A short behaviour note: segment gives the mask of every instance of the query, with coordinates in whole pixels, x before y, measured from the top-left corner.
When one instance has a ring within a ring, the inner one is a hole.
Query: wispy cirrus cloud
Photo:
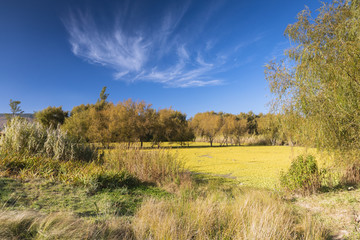
[[[194,44],[197,40],[190,36],[188,27],[181,27],[190,5],[189,1],[180,8],[168,9],[154,21],[150,23],[146,21],[138,21],[137,25],[133,25],[130,32],[128,26],[130,21],[126,17],[126,7],[106,26],[99,24],[90,12],[76,11],[70,12],[64,23],[69,35],[69,42],[75,55],[93,64],[99,64],[114,70],[114,78],[118,80],[132,81],[148,81],[162,84],[167,87],[198,87],[223,84],[224,80],[213,76],[222,71],[223,67],[229,68],[230,63],[226,61],[227,56],[220,57],[214,50],[217,40],[209,38],[202,47]],[[214,11],[212,6],[205,15],[204,22],[194,27],[204,27]]]

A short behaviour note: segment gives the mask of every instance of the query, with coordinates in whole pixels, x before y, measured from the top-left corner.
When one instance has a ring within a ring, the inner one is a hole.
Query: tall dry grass
[[[294,212],[292,208],[267,192],[252,191],[245,194],[241,194],[233,198],[214,194],[207,197],[200,197],[196,199],[174,199],[171,201],[162,201],[151,199],[143,204],[133,220],[133,226],[136,236],[140,239],[275,239],[326,239],[328,233],[320,223],[314,224],[314,219],[304,216],[300,216]]]
[[[138,148],[128,149],[126,145],[121,145],[111,151],[108,155],[107,161],[104,162],[104,166],[108,168],[117,170],[124,169],[135,176],[143,182],[155,183],[160,185],[168,183],[174,183],[179,184],[184,181],[190,181],[189,174],[184,167],[184,163],[173,153],[167,150],[162,149],[156,150],[142,150]]]
[[[303,239],[307,240],[318,239],[327,239],[329,236],[328,232],[321,223],[309,215],[296,212],[288,205],[269,192],[256,191],[252,190],[234,197],[230,197],[224,194],[214,193],[207,196],[195,198],[184,198],[161,200],[150,199],[144,203],[132,219],[113,217],[92,221],[81,218],[70,213],[62,212],[45,214],[31,211],[0,211],[0,239],[180,239],[249,239],[253,240],[274,239]]]
[[[4,129],[4,133],[0,139],[0,151],[17,153],[18,155],[37,156],[47,157],[52,159],[69,161],[78,160],[91,161],[97,157],[97,151],[79,139],[73,137],[60,129],[45,128],[38,123],[34,123],[18,117],[16,117],[11,119]]]
[[[245,136],[241,138],[240,142],[244,145],[249,146],[271,146],[272,144],[271,139],[264,135],[248,135],[250,136]]]
[[[130,223],[126,220],[118,218],[95,222],[95,223],[88,220],[84,220],[69,213],[59,212],[57,213],[43,214],[33,211],[0,211],[0,239],[8,240],[19,239],[31,239],[40,240],[66,239],[70,240],[77,239],[124,239],[135,239]]]

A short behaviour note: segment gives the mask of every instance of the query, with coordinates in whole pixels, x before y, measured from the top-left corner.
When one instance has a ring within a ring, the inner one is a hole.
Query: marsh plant
[[[27,156],[39,156],[51,158],[51,159],[68,161],[75,160],[79,160],[90,161],[97,156],[97,152],[78,138],[70,136],[67,132],[63,131],[59,128],[55,129],[51,128],[46,128],[38,123],[34,123],[18,117],[13,117],[5,127],[3,135],[0,140],[0,151],[5,152],[11,152]]]

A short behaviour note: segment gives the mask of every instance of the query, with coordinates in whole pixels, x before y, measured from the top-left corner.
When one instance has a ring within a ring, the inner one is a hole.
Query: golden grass
[[[125,169],[126,171],[135,176],[140,180],[144,182],[153,183],[160,185],[175,182],[179,184],[189,178],[189,174],[186,173],[184,167],[184,163],[178,159],[173,152],[161,149],[142,150],[138,148],[128,149],[123,146],[119,145],[106,154],[107,160],[102,164],[108,169],[112,169],[120,171]]]
[[[279,186],[279,177],[281,171],[286,171],[289,167],[293,158],[306,150],[300,147],[276,146],[233,146],[231,147],[217,147],[211,148],[207,147],[201,148],[185,148],[173,149],[170,151],[176,151],[179,156],[185,163],[186,167],[195,172],[206,173],[217,176],[222,176],[234,178],[244,185],[256,187],[269,188],[273,189]],[[309,152],[315,155],[315,150],[310,148]]]
[[[0,239],[8,240],[19,239],[33,239],[37,240],[54,239],[103,239],[135,239],[129,222],[120,218],[115,218],[100,222],[93,222],[79,218],[68,212],[60,212],[47,214],[42,214],[35,211],[6,211],[2,210],[0,213]]]
[[[133,220],[133,228],[136,235],[139,239],[253,239],[325,239],[328,234],[321,224],[316,222],[304,215],[298,215],[286,204],[270,193],[259,191],[251,191],[244,194],[239,194],[234,198],[215,193],[205,197],[200,197],[195,199],[187,198],[174,199],[171,201],[162,201],[151,199],[143,204]]]

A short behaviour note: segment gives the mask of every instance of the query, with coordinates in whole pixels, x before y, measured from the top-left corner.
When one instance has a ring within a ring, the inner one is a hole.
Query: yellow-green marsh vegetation
[[[250,186],[270,188],[275,188],[279,183],[280,172],[288,169],[293,158],[305,151],[305,149],[300,147],[278,146],[234,146],[232,147],[216,147],[210,148],[206,147],[200,148],[192,148],[174,149],[183,160],[190,171],[210,174],[216,176],[223,176],[236,179],[242,184]],[[311,149],[307,151],[313,152],[315,150]]]

